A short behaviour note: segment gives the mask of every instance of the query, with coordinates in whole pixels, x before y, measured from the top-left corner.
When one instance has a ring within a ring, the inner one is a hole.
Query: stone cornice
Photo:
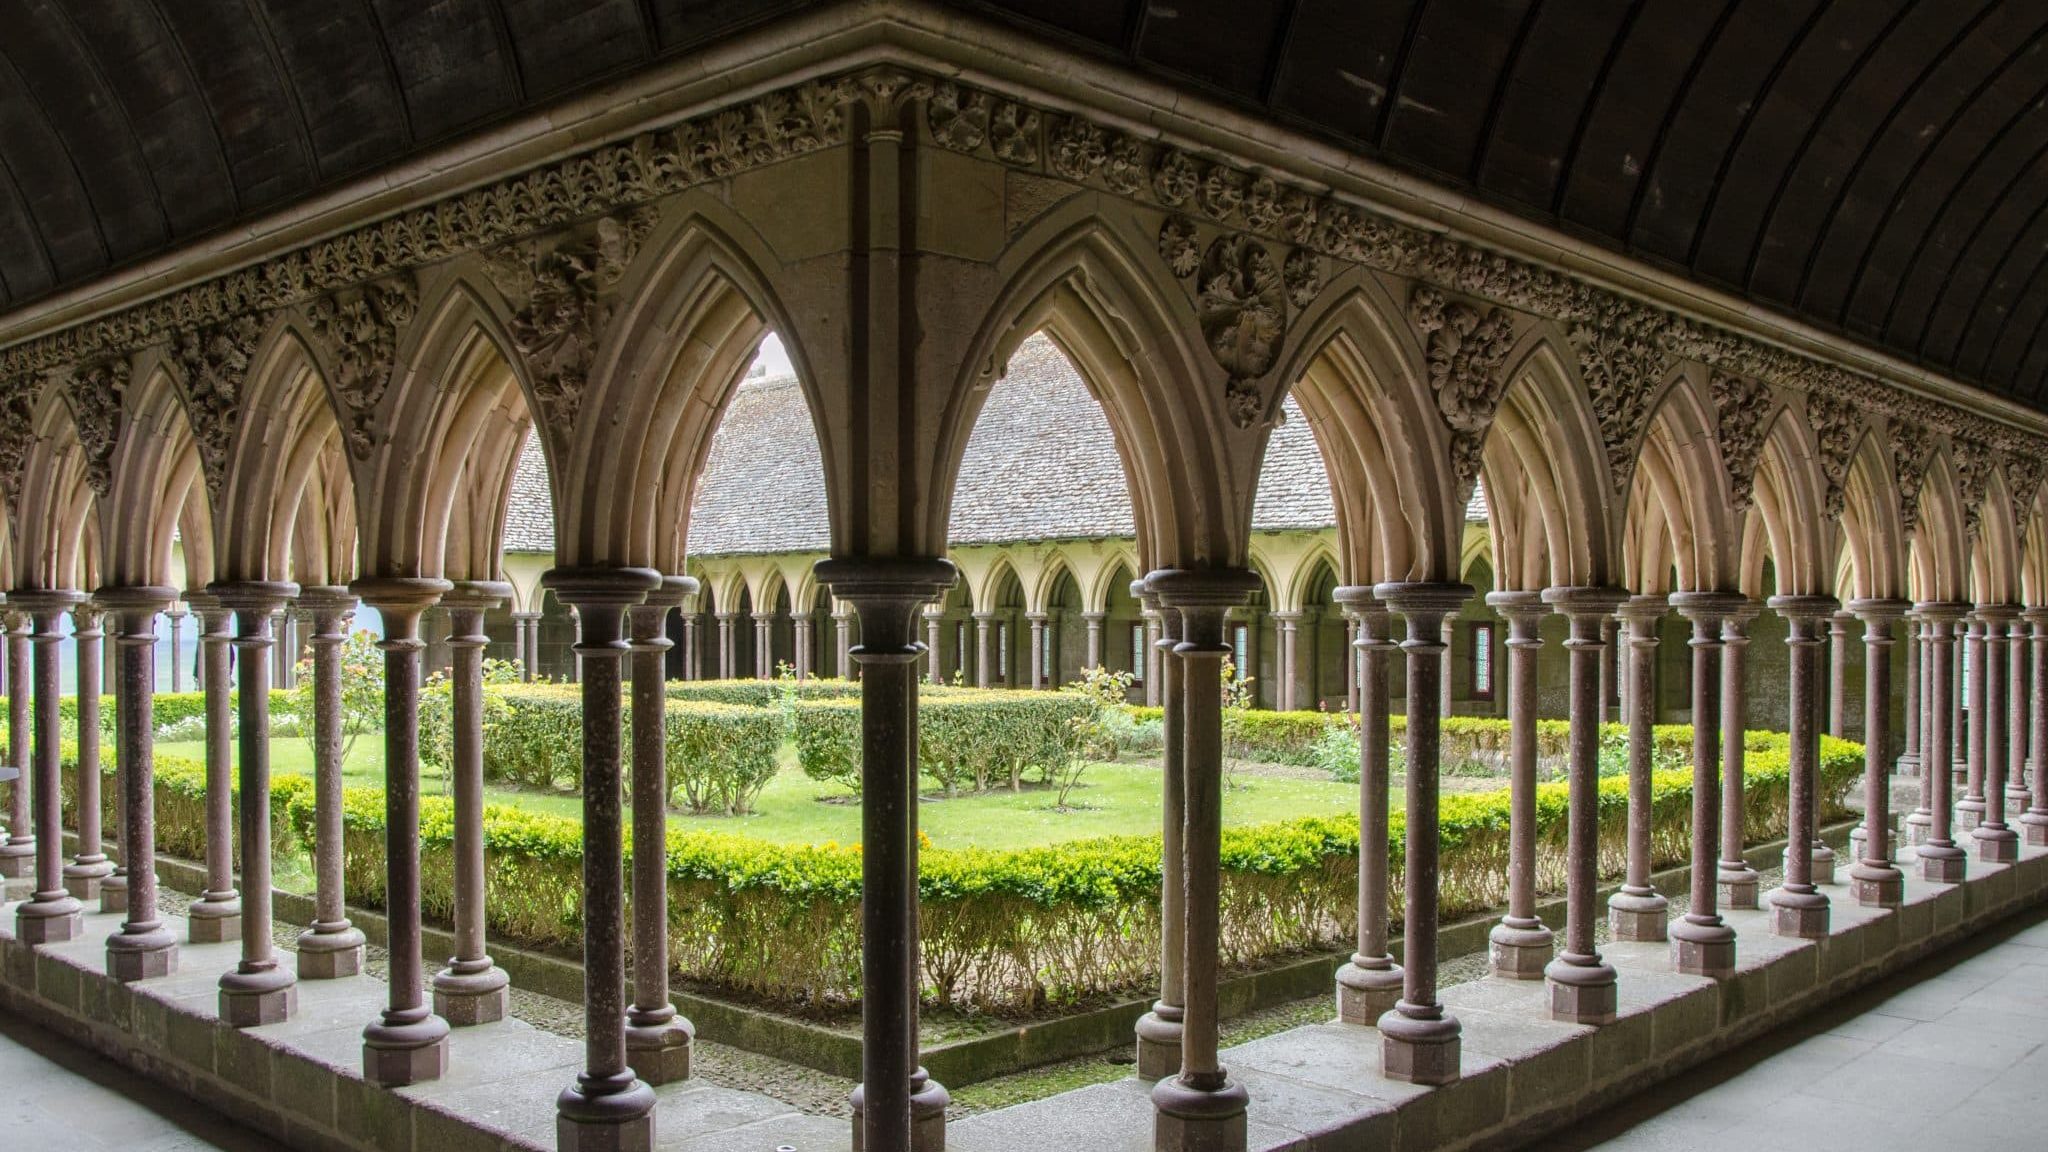
[[[0,350],[0,402],[39,388],[45,377],[287,308],[312,304],[469,251],[494,250],[845,140],[845,103],[866,96],[922,101],[935,144],[1145,204],[1168,216],[1159,242],[1170,263],[1193,280],[1210,346],[1230,378],[1232,413],[1244,424],[1272,415],[1271,369],[1289,314],[1316,296],[1330,262],[1358,265],[1557,324],[1569,338],[1598,415],[1617,486],[1627,479],[1655,380],[1681,361],[1807,393],[1828,410],[1883,415],[1891,425],[1943,431],[1965,451],[2030,462],[2048,455],[2048,416],[1484,206],[1218,105],[1091,61],[1051,70],[1027,66],[1045,51],[1011,35],[995,50],[963,33],[986,27],[956,12],[910,3],[857,4],[739,38],[713,51],[738,79],[721,85],[731,103],[676,122],[679,98],[647,100],[639,121],[592,114],[590,96],[576,103],[602,144],[282,251],[245,253],[254,262],[97,317],[30,335]],[[1475,422],[1494,386],[1485,358],[1445,369],[1462,401],[1445,407],[1452,428]],[[681,64],[621,84],[652,94],[661,82],[688,87],[696,109],[711,108],[721,86]],[[813,79],[762,92],[772,67]],[[513,143],[483,153],[524,156]],[[533,128],[562,143],[545,117]]]

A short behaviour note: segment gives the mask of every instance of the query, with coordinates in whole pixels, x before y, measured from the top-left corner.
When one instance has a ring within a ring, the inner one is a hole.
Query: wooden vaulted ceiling
[[[1050,41],[1191,87],[1508,209],[2048,410],[2048,5],[2035,0],[956,0],[960,6]],[[793,0],[0,0],[0,260],[0,312],[558,98],[808,5]]]

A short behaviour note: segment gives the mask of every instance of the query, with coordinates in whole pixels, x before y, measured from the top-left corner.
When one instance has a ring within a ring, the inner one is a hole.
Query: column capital
[[[8,606],[11,610],[27,614],[39,621],[69,613],[89,598],[81,591],[65,589],[17,589],[9,595]]]
[[[1823,595],[1778,595],[1768,599],[1766,603],[1769,608],[1789,621],[1811,625],[1831,618],[1841,605],[1835,597]]]
[[[1616,608],[1616,616],[1627,622],[1654,622],[1669,614],[1672,608],[1670,595],[1662,594],[1634,594]]]
[[[2022,610],[2019,605],[2002,603],[1976,605],[1971,614],[1976,621],[1987,623],[2003,623],[2018,618]]]
[[[1672,609],[1693,622],[1718,624],[1734,618],[1740,613],[1749,610],[1749,619],[1754,617],[1753,602],[1739,593],[1716,591],[1683,591],[1672,594],[1668,599]]]
[[[1470,585],[1454,582],[1384,582],[1374,585],[1374,596],[1386,604],[1391,612],[1409,619],[1438,618],[1455,613],[1473,596],[1474,590]]]
[[[1089,624],[1101,624],[1107,620],[1109,613],[1105,610],[1095,610],[1093,611],[1085,611],[1080,614],[1083,621]]]
[[[2029,606],[2021,614],[2021,618],[2034,626],[2036,635],[2045,635],[2044,630],[2048,630],[2048,606]]]
[[[919,653],[915,624],[924,603],[939,597],[959,579],[956,566],[943,558],[831,558],[819,561],[813,569],[819,581],[830,588],[835,599],[859,612],[863,628],[862,641],[853,655],[864,662]]]
[[[366,605],[378,611],[384,623],[385,638],[379,645],[387,651],[394,651],[394,645],[418,644],[419,617],[453,586],[441,579],[397,577],[372,577],[357,579],[348,587]]]
[[[1549,613],[1550,609],[1544,602],[1541,592],[1520,590],[1503,590],[1486,593],[1484,603],[1501,615],[1512,620],[1522,617],[1534,619]]]
[[[1382,632],[1388,615],[1386,605],[1377,598],[1372,585],[1344,585],[1334,588],[1332,595],[1333,601],[1342,606],[1346,613],[1364,625],[1371,617],[1378,616]]]
[[[1890,622],[1904,618],[1914,608],[1910,601],[1897,598],[1856,598],[1844,605],[1849,612],[1867,622]]]
[[[1176,609],[1205,608],[1226,609],[1244,604],[1261,586],[1261,579],[1250,570],[1235,568],[1208,569],[1159,569],[1148,574],[1145,581],[1163,607]]]
[[[1914,604],[1914,611],[1927,620],[1938,623],[1953,623],[1961,619],[1972,610],[1972,605],[1966,602],[1952,601],[1924,601]]]
[[[215,595],[203,589],[186,591],[182,596],[183,600],[200,619],[201,638],[222,636],[231,614]]]
[[[1583,621],[1599,622],[1612,617],[1629,599],[1629,594],[1619,589],[1601,586],[1561,586],[1544,589],[1540,595],[1543,601],[1555,611],[1577,624]]]
[[[454,581],[439,600],[439,606],[455,611],[465,610],[484,611],[498,606],[511,598],[515,591],[509,583],[497,581]]]
[[[281,581],[235,581],[211,583],[207,590],[220,607],[238,614],[274,614],[299,594],[300,588],[296,583]]]
[[[769,623],[777,619],[777,614],[773,611],[755,611],[750,614],[750,618],[757,624]]]
[[[94,595],[99,604],[115,617],[119,625],[117,640],[127,640],[145,632],[149,641],[156,639],[152,622],[154,616],[165,611],[177,598],[177,590],[164,586],[136,585],[100,588]]]
[[[355,611],[360,602],[354,593],[345,586],[318,585],[301,588],[294,604],[301,615],[312,618],[318,626],[330,621],[336,622]]]
[[[1269,618],[1281,623],[1292,624],[1297,624],[1307,617],[1303,610],[1288,610],[1286,611],[1272,611],[1267,614]]]

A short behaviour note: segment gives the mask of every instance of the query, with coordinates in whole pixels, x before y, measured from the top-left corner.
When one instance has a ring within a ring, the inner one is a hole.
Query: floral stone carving
[[[1448,300],[1433,287],[1417,286],[1410,297],[1409,316],[1425,338],[1429,378],[1440,415],[1452,432],[1452,461],[1459,483],[1459,501],[1468,500],[1480,470],[1484,439],[1506,388],[1501,369],[1515,339],[1511,316],[1497,307],[1484,312],[1463,302]]]

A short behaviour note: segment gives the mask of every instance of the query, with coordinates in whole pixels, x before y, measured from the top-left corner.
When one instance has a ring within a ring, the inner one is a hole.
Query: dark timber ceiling
[[[2048,4],[2035,0],[960,0],[958,5],[1252,109],[1524,215],[1874,343],[2041,408],[2048,404]],[[794,0],[0,0],[0,311],[551,100],[802,6]]]

